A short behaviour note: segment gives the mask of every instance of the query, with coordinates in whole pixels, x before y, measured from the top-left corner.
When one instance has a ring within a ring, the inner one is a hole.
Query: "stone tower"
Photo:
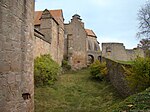
[[[86,33],[84,27],[84,22],[83,24],[82,20],[78,14],[75,14],[72,18],[70,23],[69,24],[65,24],[65,36],[66,34],[65,42],[66,40],[65,44],[67,44],[67,46],[65,50],[65,54],[67,57],[69,61],[69,63],[72,67],[74,69],[79,69],[87,66],[87,57],[86,40]]]
[[[33,27],[34,0],[0,0],[0,112],[33,112],[34,110],[34,87],[33,68],[33,36],[34,36]]]

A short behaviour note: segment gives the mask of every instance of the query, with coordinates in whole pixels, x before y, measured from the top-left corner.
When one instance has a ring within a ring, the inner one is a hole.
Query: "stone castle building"
[[[61,65],[61,61],[66,58],[74,69],[79,68],[86,67],[88,63],[90,63],[99,58],[100,54],[100,51],[96,36],[92,30],[86,29],[84,28],[84,24],[81,20],[80,15],[74,15],[70,23],[64,24],[63,14],[62,10],[50,10],[38,11],[34,13],[34,0],[0,0],[0,112],[34,112],[34,77],[33,73],[34,69],[34,58],[41,55],[50,53],[53,59]],[[103,48],[102,55],[103,56],[117,60],[128,60],[136,56],[138,53],[142,55],[142,51],[137,49],[133,50],[126,50],[123,44],[117,44],[110,43],[106,44],[103,44]]]
[[[69,61],[70,65],[74,68],[86,67],[87,63],[87,57],[86,40],[86,34],[84,26],[84,24],[81,20],[79,15],[75,14],[77,15],[72,16],[74,17],[72,18],[70,23],[66,24],[65,25],[65,42],[66,40],[65,45],[66,45],[65,48],[65,55]]]
[[[84,26],[84,22],[83,24],[82,20],[79,15],[75,14],[72,18],[70,23],[66,24],[65,25],[65,55],[67,58],[71,66],[73,66],[73,68],[80,68],[85,67],[89,64],[93,62],[95,60],[100,56],[100,49],[99,44],[96,38],[97,38],[93,31],[89,29],[85,29]]]
[[[63,14],[62,10],[49,10],[45,9],[44,11],[36,11],[34,15],[34,23],[35,29],[41,36],[42,34],[42,38],[38,39],[40,38],[35,38],[35,47],[34,47],[36,52],[35,53],[35,57],[40,55],[43,54],[51,54],[52,58],[58,63],[61,64],[62,59],[63,61],[64,47],[64,21]],[[42,39],[42,42],[41,40]],[[43,41],[44,40],[46,41]]]
[[[144,51],[140,48],[129,49],[125,49],[125,45],[124,47],[123,43],[102,43],[102,57],[104,57],[114,60],[129,61],[133,60],[139,56],[140,57],[144,57],[145,55],[144,56]]]
[[[61,64],[63,59],[67,60],[73,69],[79,69],[85,67],[86,67],[97,59],[101,60],[99,59],[102,57],[111,58],[109,59],[116,60],[129,61],[135,59],[137,56],[144,57],[144,53],[142,49],[136,48],[138,49],[125,49],[123,43],[102,43],[102,52],[100,52],[99,42],[97,41],[97,37],[93,31],[84,27],[84,23],[78,14],[73,15],[71,21],[68,23],[64,23],[63,11],[61,9],[57,10],[49,10],[45,9],[44,11],[35,11],[34,18],[34,28],[35,26],[34,35],[35,39],[34,40],[34,58],[43,54],[51,54],[53,60],[54,59],[60,66]]]
[[[79,69],[87,66],[88,63],[90,63],[96,59],[100,56],[100,49],[99,44],[97,41],[96,36],[92,30],[86,29],[84,28],[84,24],[81,19],[79,15],[75,14],[71,20],[71,22],[67,24],[64,24],[64,21],[63,14],[62,10],[49,10],[45,9],[44,11],[36,11],[34,17],[35,34],[34,32],[35,38],[34,50],[35,52],[34,57],[39,56],[43,54],[51,54],[52,58],[53,59],[61,65],[63,59],[66,59],[69,63],[73,69]]]

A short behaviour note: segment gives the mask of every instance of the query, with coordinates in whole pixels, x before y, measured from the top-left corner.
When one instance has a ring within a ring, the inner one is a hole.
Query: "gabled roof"
[[[57,9],[59,10],[49,10],[50,13],[53,17],[59,24],[60,21],[59,20],[63,21],[64,17],[63,19],[63,13],[61,9]],[[40,19],[42,15],[43,11],[35,11],[34,16],[34,25],[40,25],[41,23]]]
[[[59,17],[57,18],[63,17],[63,14],[62,9],[57,9],[59,10],[49,10],[53,17],[55,18]]]
[[[89,36],[96,37],[95,33],[91,30],[89,29],[85,29],[87,36]]]
[[[40,19],[42,15],[42,11],[35,11],[34,14],[34,25],[39,25],[41,23]]]

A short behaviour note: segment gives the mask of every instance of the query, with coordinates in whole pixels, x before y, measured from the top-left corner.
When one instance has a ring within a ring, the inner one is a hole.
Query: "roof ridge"
[[[56,21],[59,25],[60,21],[64,21],[63,20],[64,19],[63,17],[63,13],[62,9],[55,9],[51,10],[47,9],[50,13],[52,16],[55,21],[56,19]],[[40,17],[42,16],[42,12],[44,11],[35,11],[35,15],[34,22],[35,25],[39,25],[40,23]],[[63,18],[62,20],[61,17],[62,18]]]
[[[93,30],[92,29],[88,29],[86,28],[85,30],[87,35],[90,36],[97,37]]]

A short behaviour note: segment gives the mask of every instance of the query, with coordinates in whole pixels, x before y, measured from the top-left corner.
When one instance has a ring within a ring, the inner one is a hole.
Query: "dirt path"
[[[93,81],[90,77],[89,70],[82,70],[77,72],[65,74],[60,76],[58,82],[57,80],[56,84],[51,87],[40,88],[36,88],[35,91],[35,111],[38,112],[103,112],[112,105],[117,102],[121,101],[121,99],[117,95],[115,92],[115,91],[111,85],[103,81],[102,82],[94,80]]]

